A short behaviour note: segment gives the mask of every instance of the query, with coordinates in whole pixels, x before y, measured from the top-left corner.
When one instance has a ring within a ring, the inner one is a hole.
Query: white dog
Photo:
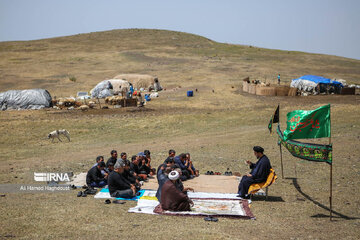
[[[60,130],[56,130],[49,133],[48,138],[48,139],[52,138],[52,143],[54,140],[54,138],[56,138],[61,142],[62,142],[59,136],[61,134],[65,136],[68,140],[70,143],[70,135],[68,131],[64,129]]]

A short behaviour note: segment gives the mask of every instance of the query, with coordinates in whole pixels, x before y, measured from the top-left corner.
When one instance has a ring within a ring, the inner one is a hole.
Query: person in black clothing
[[[149,163],[147,161],[143,152],[141,152],[137,154],[138,163],[140,174],[144,174],[148,175],[150,174],[150,170]]]
[[[124,168],[124,172],[122,174],[127,180],[133,184],[137,183],[138,182],[136,177],[135,176],[130,170],[130,164],[131,164],[129,160],[124,160],[126,161],[123,161],[125,165]]]
[[[134,176],[138,178],[139,181],[146,181],[147,179],[147,174],[144,174],[140,172],[139,163],[139,158],[136,156],[132,156],[132,162],[130,164],[130,171]]]
[[[96,163],[92,166],[95,167],[96,167],[98,163],[102,161],[103,163],[104,161],[104,157],[102,156],[98,156],[96,159]]]
[[[116,150],[112,150],[111,152],[111,156],[107,161],[106,165],[107,167],[110,162],[111,162],[115,165],[117,161],[117,152]]]
[[[249,161],[245,161],[249,165],[250,169],[252,169],[250,173],[242,177],[238,187],[238,197],[247,198],[249,197],[248,192],[248,190],[251,184],[256,183],[260,183],[266,181],[267,178],[270,172],[271,166],[270,162],[266,155],[263,154],[264,150],[261,146],[256,146],[252,149],[254,150],[254,154],[258,160],[255,164]]]
[[[186,155],[185,153],[181,153],[178,157],[177,155],[174,159],[176,165],[177,164],[180,168],[182,172],[181,176],[180,174],[180,179],[183,181],[187,181],[185,180],[192,178],[190,174],[191,174],[186,165]]]
[[[150,160],[151,162],[151,152],[148,150],[144,150],[144,152],[143,152],[146,159],[146,160]]]
[[[133,155],[131,158],[130,167],[130,171],[134,176],[138,177],[137,175],[139,171],[138,170],[138,162],[136,158],[136,155]]]
[[[122,160],[120,160],[115,164],[114,168],[115,168],[113,172],[111,172],[109,176],[108,183],[109,190],[111,197],[122,198],[131,198],[135,196],[136,194],[136,190],[135,186],[128,181],[128,180],[123,177],[122,173],[124,172],[124,168],[125,164]]]
[[[105,163],[103,162],[99,162],[96,167],[92,167],[88,172],[86,178],[86,182],[89,188],[90,187],[104,187],[107,183],[107,175],[104,176],[102,173],[102,169],[103,171],[105,167]]]
[[[112,172],[113,170],[114,172],[114,164],[111,162],[110,161],[107,168],[107,172],[108,174]]]
[[[120,158],[125,162],[127,159],[127,153],[123,152],[120,154]]]
[[[172,158],[170,157],[174,158],[176,154],[176,151],[172,149],[169,150],[169,155],[167,159],[165,161],[170,158]]]
[[[125,165],[124,170],[124,172],[122,174],[130,183],[135,185],[137,191],[139,191],[141,187],[140,183],[139,182],[139,181],[134,174],[130,172],[130,161],[128,160],[124,160],[126,161],[123,161]]]
[[[102,156],[98,156],[96,159],[96,163],[92,166],[95,167],[97,166],[99,162],[104,162],[104,157]],[[103,176],[105,176],[109,173],[108,172],[107,168],[104,168],[101,172]]]
[[[199,175],[199,171],[195,169],[195,167],[193,165],[191,158],[190,153],[186,153],[186,159],[185,166],[189,167],[188,168],[188,171],[190,171],[190,173],[193,177],[194,176],[198,177]]]
[[[147,161],[145,161],[147,166],[149,167],[150,171],[150,175],[152,176],[156,174],[156,169],[151,167],[151,152],[148,150],[144,150],[145,160]]]
[[[160,174],[159,172],[162,168],[163,170],[167,167],[171,167],[174,163],[174,158],[172,157],[168,157],[164,162],[163,164],[159,165],[158,169],[157,170],[157,174],[158,184],[159,182],[159,178]]]
[[[175,150],[170,149],[169,151],[169,155],[161,165],[159,165],[156,173],[157,175],[157,179],[159,179],[159,171],[163,166],[164,170],[167,166],[172,166],[174,163],[174,158],[176,153]]]

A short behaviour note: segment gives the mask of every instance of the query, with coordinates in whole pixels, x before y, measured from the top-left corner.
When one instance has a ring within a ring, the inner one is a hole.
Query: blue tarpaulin
[[[311,81],[317,84],[321,83],[324,84],[336,85],[337,86],[343,87],[343,86],[340,82],[331,80],[332,79],[325,78],[320,76],[310,75],[305,75],[297,79],[293,79],[292,81],[302,80],[306,80]]]

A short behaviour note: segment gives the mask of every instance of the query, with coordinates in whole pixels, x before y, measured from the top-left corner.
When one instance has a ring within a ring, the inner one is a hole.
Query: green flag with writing
[[[287,113],[287,128],[284,132],[284,140],[293,139],[303,139],[316,138],[331,137],[330,111],[330,104],[318,108],[311,111],[297,110]]]

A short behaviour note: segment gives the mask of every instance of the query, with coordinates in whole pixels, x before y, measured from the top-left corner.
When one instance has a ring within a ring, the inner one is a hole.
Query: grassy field
[[[178,239],[183,238],[206,239],[260,239],[269,238],[290,239],[358,239],[360,235],[360,192],[359,188],[360,164],[359,160],[360,120],[359,96],[266,97],[250,95],[241,91],[241,80],[248,76],[275,84],[277,73],[281,74],[284,84],[295,78],[307,74],[346,79],[351,83],[360,84],[360,61],[334,56],[274,50],[247,46],[218,43],[199,36],[177,32],[155,30],[129,29],[23,42],[0,42],[0,91],[14,89],[47,88],[53,96],[70,96],[81,90],[88,91],[101,81],[121,73],[139,73],[156,75],[167,90],[160,93],[160,97],[148,103],[145,108],[137,108],[79,111],[42,110],[38,111],[0,111],[0,183],[5,184],[33,184],[33,172],[86,172],[93,164],[97,155],[104,155],[107,159],[111,150],[124,151],[131,155],[146,149],[151,150],[155,167],[164,160],[170,147],[179,152],[191,152],[193,160],[203,175],[207,170],[224,172],[227,168],[244,173],[248,171],[242,161],[247,159],[255,161],[251,146],[262,145],[279,176],[278,180],[270,189],[270,201],[254,200],[251,207],[257,221],[247,220],[220,219],[218,223],[206,222],[201,218],[191,218],[129,214],[126,209],[136,204],[128,201],[125,205],[105,205],[102,200],[75,197],[77,192],[46,194],[30,194],[6,193],[0,200],[1,223],[0,238],[48,239],[53,238],[111,238]],[[276,106],[280,103],[282,128],[285,129],[286,113],[296,109],[311,109],[331,103],[332,131],[332,141],[334,145],[333,196],[334,222],[328,220],[329,168],[327,164],[310,162],[294,158],[287,152],[283,153],[285,178],[281,179],[279,150],[276,143],[276,134],[271,136],[266,128],[269,119]],[[72,138],[72,142],[54,143],[45,138],[50,131],[62,128],[69,130]],[[198,88],[193,98],[186,98],[186,90]]]

